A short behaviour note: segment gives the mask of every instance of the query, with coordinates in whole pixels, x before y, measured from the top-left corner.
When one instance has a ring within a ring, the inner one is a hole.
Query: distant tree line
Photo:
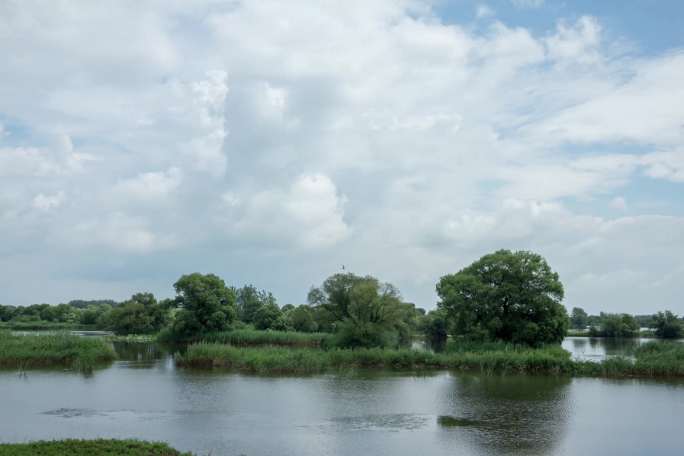
[[[589,315],[581,308],[574,307],[569,317],[562,303],[564,289],[558,275],[540,255],[526,251],[499,250],[483,257],[457,272],[443,276],[436,285],[439,301],[436,309],[429,312],[405,301],[397,288],[374,277],[345,273],[332,274],[320,286],[309,289],[306,304],[280,306],[271,292],[249,285],[238,287],[229,286],[218,275],[195,273],[184,275],[174,283],[175,298],[158,300],[152,293],[136,293],[123,303],[110,300],[83,301],[77,300],[55,306],[40,304],[24,307],[0,306],[0,322],[15,324],[28,323],[69,324],[110,330],[118,334],[150,334],[160,332],[164,339],[176,341],[200,340],[205,334],[245,328],[268,330],[331,333],[330,344],[341,347],[396,347],[409,345],[414,336],[422,333],[430,346],[443,348],[448,338],[471,341],[501,341],[532,346],[561,343],[569,327],[588,331],[592,335],[611,337],[630,337],[638,335],[640,326],[648,325],[658,337],[675,338],[682,336],[682,321],[668,310],[652,316],[633,316],[626,314]]]
[[[657,338],[680,338],[684,333],[684,320],[678,317],[669,310],[659,312],[652,315],[632,315],[625,313],[619,314],[602,312],[598,315],[588,315],[582,308],[573,307],[570,317],[570,324],[573,329],[585,331],[591,336],[608,337],[638,337],[642,328],[650,329]]]

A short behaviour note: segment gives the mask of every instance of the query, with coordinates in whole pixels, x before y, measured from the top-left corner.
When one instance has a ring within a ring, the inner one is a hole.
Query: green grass
[[[563,373],[572,370],[572,363],[569,353],[558,347],[549,347],[541,349],[523,349],[507,351],[492,351],[449,353],[436,353],[406,349],[391,350],[387,349],[338,349],[326,351],[317,349],[273,347],[247,348],[211,343],[197,343],[189,346],[185,354],[177,356],[177,363],[181,366],[205,368],[220,367],[256,373],[317,373],[335,370],[370,368],[411,370],[430,369],[451,369],[519,373]]]
[[[170,447],[165,443],[155,442],[146,442],[135,440],[108,440],[104,439],[90,440],[76,440],[70,439],[55,441],[41,441],[17,444],[0,444],[0,456],[59,456],[63,455],[78,456],[113,456],[117,455],[128,456],[191,456],[191,453],[182,453]]]
[[[236,330],[206,334],[202,336],[202,341],[206,342],[226,344],[237,346],[274,346],[297,347],[319,347],[325,339],[329,337],[329,334],[323,333],[309,333],[289,331],[280,331],[245,329]]]
[[[402,349],[397,350],[383,349],[344,349],[324,350],[309,348],[263,347],[241,347],[212,343],[199,343],[190,345],[185,354],[177,356],[178,366],[201,368],[224,368],[259,374],[309,374],[360,368],[410,370],[448,369],[494,373],[511,373],[607,377],[684,377],[684,344],[676,342],[652,342],[637,349],[634,360],[617,357],[598,362],[572,360],[570,353],[558,346],[548,346],[536,349],[497,343],[479,345],[471,344],[462,344],[443,353]]]
[[[114,351],[110,344],[99,338],[88,338],[65,334],[45,335],[13,335],[8,332],[0,331],[0,368],[18,368],[23,369],[47,367],[67,367],[82,370],[89,370],[102,364],[112,361],[116,356]]]

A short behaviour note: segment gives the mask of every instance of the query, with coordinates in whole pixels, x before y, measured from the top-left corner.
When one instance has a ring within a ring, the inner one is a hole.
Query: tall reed
[[[25,369],[56,366],[65,367],[70,367],[81,370],[89,370],[99,365],[112,361],[116,356],[111,344],[99,338],[92,338],[82,337],[61,333],[50,335],[14,335],[5,331],[0,331],[0,367]]]

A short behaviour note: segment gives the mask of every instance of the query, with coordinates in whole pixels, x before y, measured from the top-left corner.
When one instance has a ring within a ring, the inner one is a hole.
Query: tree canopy
[[[572,328],[577,329],[585,329],[589,322],[589,317],[587,313],[582,308],[574,307],[571,312],[570,321]]]
[[[525,251],[500,250],[483,257],[454,274],[443,276],[437,284],[437,292],[440,298],[438,306],[446,312],[456,334],[479,340],[500,340],[531,345],[562,342],[568,323],[567,313],[561,302],[565,293],[558,274],[551,269],[544,258],[537,254]]]
[[[660,338],[671,339],[681,338],[683,332],[682,323],[675,314],[670,311],[663,312],[659,312],[654,316],[655,324],[655,335]]]
[[[369,276],[362,277],[351,273],[338,273],[326,279],[320,288],[313,288],[308,295],[310,304],[325,311],[333,322],[332,327],[336,334],[335,344],[344,347],[384,347],[395,346],[408,342],[409,319],[416,314],[413,305],[402,302],[400,293],[393,285],[379,282],[376,278]]]
[[[206,274],[195,273],[182,276],[174,285],[177,294],[176,303],[182,309],[176,314],[173,324],[172,331],[175,338],[191,338],[207,332],[227,330],[236,317],[235,304],[236,300],[235,291],[227,286],[223,280],[214,274]]]

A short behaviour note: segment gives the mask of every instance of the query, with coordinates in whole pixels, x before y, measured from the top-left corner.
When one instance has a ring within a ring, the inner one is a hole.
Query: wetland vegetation
[[[116,355],[111,345],[101,338],[88,338],[65,334],[43,335],[14,335],[7,331],[0,331],[0,367],[26,369],[32,368],[53,367],[73,368],[79,370],[91,370],[96,367],[110,362],[115,359]]]
[[[102,455],[133,456],[191,456],[191,453],[180,452],[163,443],[157,442],[147,442],[136,440],[97,439],[93,440],[68,439],[64,440],[41,441],[26,443],[6,444],[0,443],[0,456],[59,456],[63,455],[80,456]]]

